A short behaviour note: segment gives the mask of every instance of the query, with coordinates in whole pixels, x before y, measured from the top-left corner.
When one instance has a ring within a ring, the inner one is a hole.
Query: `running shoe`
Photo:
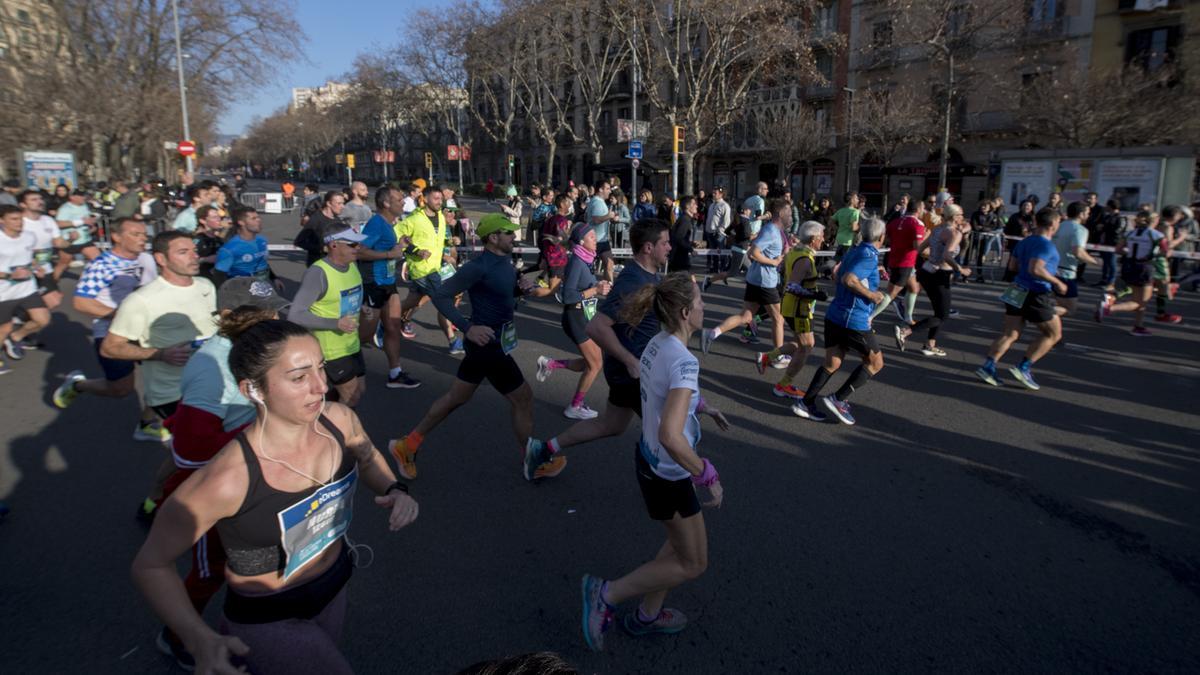
[[[1147,329],[1139,326],[1136,326],[1131,329],[1130,334],[1137,337],[1148,337],[1153,335],[1153,333]]]
[[[394,377],[389,376],[386,385],[387,388],[398,389],[415,389],[422,385],[421,381],[411,377],[406,372],[402,371]]]
[[[905,347],[907,335],[902,327],[898,325],[894,327],[894,337],[898,350],[902,352],[905,351]]]
[[[582,628],[587,646],[594,651],[599,651],[603,649],[604,634],[611,627],[614,612],[613,607],[602,599],[601,592],[604,583],[603,579],[589,575],[584,575],[581,582],[582,600]]]
[[[193,657],[186,649],[181,640],[163,626],[156,638],[155,644],[159,651],[163,654],[174,659],[179,668],[187,672],[193,672],[195,668],[195,661]]]
[[[38,341],[31,337],[27,337],[19,341],[19,345],[26,351],[43,349],[47,346],[43,343]]]
[[[707,355],[712,345],[716,338],[713,332],[716,329],[706,329],[701,331],[700,336],[700,347],[703,354]]]
[[[571,419],[580,420],[595,419],[599,413],[591,409],[586,404],[582,404],[578,406],[569,406],[563,411],[564,416]]]
[[[63,381],[54,392],[53,399],[55,406],[61,409],[66,409],[75,399],[79,393],[75,387],[75,383],[86,379],[82,371],[78,370],[73,370],[65,376]]]
[[[1017,366],[1009,369],[1013,377],[1030,390],[1040,390],[1040,385],[1034,379],[1032,375],[1031,370]]]
[[[755,359],[755,365],[758,372],[761,375],[765,374],[765,370],[771,361],[769,354],[764,352],[765,353],[757,353]]]
[[[415,325],[411,322],[407,322],[402,325],[401,334],[404,338],[409,339],[414,339],[416,336],[416,329]]]
[[[924,356],[931,357],[943,357],[947,355],[947,352],[937,347],[924,346],[921,348],[921,352]]]
[[[653,634],[675,634],[680,632],[687,626],[687,616],[678,610],[663,607],[654,621],[647,623],[642,621],[638,616],[639,609],[625,616],[622,622],[622,627],[627,634],[636,637],[641,637]]]
[[[743,344],[759,344],[759,339],[755,331],[749,328],[744,328],[742,333],[739,337],[739,341]]]
[[[801,399],[805,396],[805,392],[794,385],[781,385],[777,383],[773,387],[772,392],[774,396],[782,398]]]
[[[133,435],[133,439],[138,441],[157,442],[164,443],[171,440],[171,435],[169,431],[162,426],[161,422],[157,421],[146,423],[140,422]]]
[[[701,282],[700,289],[702,293],[706,293],[712,285],[713,283],[710,275],[706,275]]]
[[[5,338],[3,342],[3,348],[6,354],[11,358],[15,360],[21,360],[25,357],[24,348],[20,341],[15,341],[10,338]]]
[[[553,371],[550,367],[551,358],[544,356],[538,356],[536,378],[539,383],[544,382],[549,378]]]
[[[770,362],[771,367],[775,369],[784,369],[790,365],[792,358],[790,355],[782,354]]]
[[[1164,314],[1159,314],[1155,317],[1155,321],[1162,323],[1178,324],[1182,322],[1182,316],[1177,314],[1163,313]]]
[[[1119,299],[1132,294],[1132,287],[1127,286],[1117,290],[1115,293],[1116,298]]]
[[[559,455],[555,455],[539,466],[534,473],[534,478],[537,480],[556,477],[564,470],[567,463],[566,457]]]
[[[406,438],[401,438],[388,441],[388,449],[391,455],[397,460],[398,470],[402,477],[408,480],[415,480],[417,477],[417,469],[415,463],[415,459],[416,451],[410,452],[407,447]]]
[[[533,481],[539,467],[548,462],[551,458],[549,451],[546,445],[543,441],[530,437],[527,441],[524,452],[523,469],[523,476],[526,481]]]
[[[953,308],[948,310],[948,316],[952,317],[956,317],[960,314],[958,310]]]
[[[2,360],[0,360],[0,375],[8,374],[12,372],[11,368],[7,367],[6,363]]]
[[[451,356],[456,356],[465,354],[463,339],[462,334],[456,334],[455,338],[449,343],[448,351]]]
[[[373,336],[373,343],[376,348],[382,350],[384,347],[384,341],[385,333],[383,321],[380,321]]]
[[[797,400],[792,407],[792,412],[799,417],[813,421],[822,422],[826,420],[826,415],[817,410],[815,406],[811,409],[807,406],[803,400]]]
[[[840,401],[833,395],[826,395],[821,400],[828,412],[829,412],[842,423],[848,425],[855,425],[855,420],[851,413],[850,405],[844,401]]]
[[[1094,318],[1097,323],[1103,323],[1105,317],[1111,315],[1111,307],[1115,301],[1115,297],[1108,293],[1103,293],[1101,298],[1098,302],[1094,314]]]
[[[993,386],[1000,386],[1000,382],[997,380],[994,368],[990,369],[982,366],[975,370],[976,376],[983,381]]]
[[[1180,283],[1172,282],[1168,284],[1168,300],[1174,300],[1177,294],[1180,287]]]

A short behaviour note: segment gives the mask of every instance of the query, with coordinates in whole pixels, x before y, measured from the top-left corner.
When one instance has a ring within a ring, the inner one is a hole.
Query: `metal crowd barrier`
[[[294,195],[288,197],[281,192],[243,192],[240,196],[240,200],[243,205],[252,207],[262,213],[277,214],[290,212],[296,208],[296,199]]]

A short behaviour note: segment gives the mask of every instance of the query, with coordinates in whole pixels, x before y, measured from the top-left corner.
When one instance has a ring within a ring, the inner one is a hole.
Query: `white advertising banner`
[[[1016,213],[1020,205],[1026,198],[1036,196],[1039,204],[1045,204],[1057,181],[1057,177],[1054,173],[1054,161],[1005,161],[1002,167],[1000,190],[1000,195],[1005,199],[1008,213]]]
[[[1121,211],[1136,211],[1142,203],[1151,203],[1157,208],[1158,191],[1162,161],[1158,159],[1102,160],[1094,178],[1094,188],[1102,204],[1111,199],[1118,201]]]

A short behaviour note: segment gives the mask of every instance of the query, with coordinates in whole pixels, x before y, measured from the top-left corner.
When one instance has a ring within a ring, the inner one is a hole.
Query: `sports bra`
[[[239,510],[232,516],[218,521],[216,526],[226,553],[229,569],[240,576],[252,576],[285,570],[286,557],[282,546],[279,513],[292,506],[302,498],[319,488],[312,488],[294,492],[283,492],[270,487],[264,480],[260,463],[244,432],[236,436],[243,452],[249,476],[247,493]],[[332,481],[340,480],[356,467],[355,459],[345,452],[345,439],[338,427],[322,414],[318,421],[333,437],[342,453],[343,459]]]

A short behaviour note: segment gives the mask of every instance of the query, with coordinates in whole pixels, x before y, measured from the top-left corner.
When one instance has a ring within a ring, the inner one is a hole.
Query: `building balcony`
[[[1184,0],[1118,0],[1118,12],[1122,14],[1131,13],[1145,13],[1160,10],[1182,10],[1184,7]]]

